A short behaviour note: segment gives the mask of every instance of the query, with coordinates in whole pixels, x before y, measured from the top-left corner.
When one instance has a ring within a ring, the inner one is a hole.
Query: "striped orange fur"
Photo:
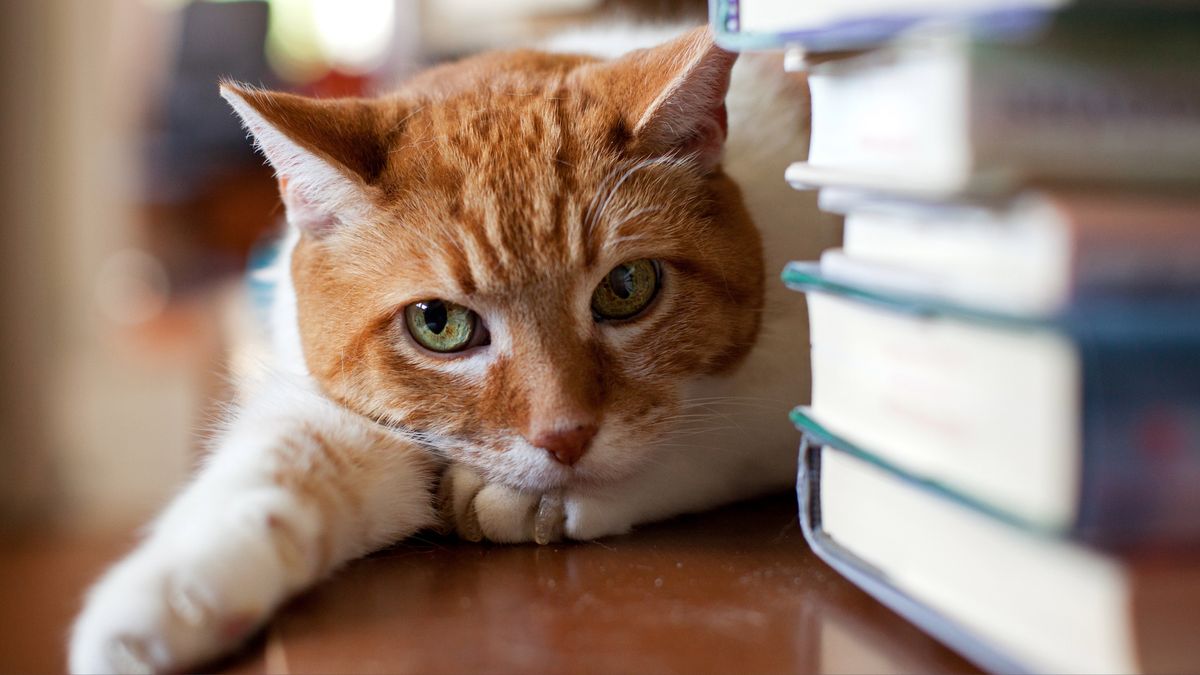
[[[738,188],[715,164],[725,128],[724,94],[733,57],[715,48],[701,29],[666,45],[612,62],[534,52],[491,54],[430,70],[385,99],[325,102],[245,89],[239,92],[271,125],[341,170],[367,203],[368,222],[306,232],[291,258],[301,338],[308,367],[329,397],[364,416],[437,437],[439,450],[499,481],[528,488],[614,480],[637,468],[639,457],[608,447],[648,446],[668,429],[664,421],[676,413],[679,380],[729,371],[748,352],[758,331],[764,280],[760,239],[743,206]],[[496,338],[485,372],[473,375],[413,345],[398,317],[407,304],[429,298],[450,300],[478,312]],[[587,302],[600,279],[618,263],[645,258],[662,261],[664,286],[652,309],[628,324],[597,323]],[[497,458],[565,420],[600,426],[595,448],[575,467],[513,465]]]

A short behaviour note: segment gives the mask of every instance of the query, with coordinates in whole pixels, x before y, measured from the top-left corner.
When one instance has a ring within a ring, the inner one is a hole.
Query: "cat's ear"
[[[608,64],[605,85],[627,107],[626,120],[636,151],[647,154],[676,154],[693,157],[708,169],[719,162],[727,130],[727,118],[724,100],[729,88],[731,71],[737,55],[722,49],[714,43],[711,31],[705,26],[690,31],[663,45],[630,53]]]
[[[386,166],[387,152],[381,133],[383,112],[372,102],[356,99],[318,99],[257,89],[230,82],[220,84],[220,93],[234,109],[276,172],[289,221],[307,233],[320,237],[331,233],[344,223],[367,218],[374,186]]]

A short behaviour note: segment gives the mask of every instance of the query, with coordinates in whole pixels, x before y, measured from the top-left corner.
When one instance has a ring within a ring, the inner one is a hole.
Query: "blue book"
[[[976,34],[1011,38],[1031,33],[1044,24],[1053,11],[1068,4],[1070,0],[972,0],[954,3],[943,0],[860,0],[853,2],[826,0],[710,0],[710,19],[718,43],[727,49],[736,50],[775,48],[792,45],[814,52],[856,50],[873,47],[921,24],[933,21],[953,21],[972,27]]]

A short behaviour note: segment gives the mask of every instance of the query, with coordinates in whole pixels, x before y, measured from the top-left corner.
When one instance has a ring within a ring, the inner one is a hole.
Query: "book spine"
[[[1200,30],[1189,23],[1180,29],[1161,33],[1168,46],[1148,54],[1126,46],[1068,34],[1027,45],[997,45],[949,40],[900,45],[890,50],[816,67],[810,76],[813,130],[809,165],[833,172],[805,182],[798,174],[792,182],[818,186],[854,186],[906,194],[999,193],[1031,180],[1120,182],[1141,185],[1192,185],[1200,180],[1200,82],[1191,70],[1200,59]],[[1130,63],[1114,62],[1111,51],[1129,55]],[[1158,32],[1137,39],[1154,40]]]
[[[1076,529],[1079,538],[1107,548],[1170,547],[1200,543],[1200,335],[1186,331],[1163,335],[1113,335],[1107,330],[1088,330],[1087,325],[1079,330],[1078,341],[1083,364],[1084,421],[1083,432],[1085,447],[1082,485]],[[1190,307],[1193,316],[1200,317],[1200,301]]]
[[[1007,45],[976,42],[968,49],[976,86],[972,88],[973,143],[977,150],[977,171],[1009,171],[1019,178],[1058,178],[1145,183],[1193,183],[1200,179],[1200,82],[1195,75],[1195,65],[1200,62],[1200,12],[1139,10],[1132,6],[1092,12],[1084,7],[1063,12],[1033,45]]]
[[[971,140],[975,174],[1012,183],[1027,179],[1060,179],[1151,184],[1178,184],[1200,180],[1200,88],[1189,68],[1181,69],[1178,64],[1138,65],[1111,64],[1070,52],[1037,51],[1027,54],[1012,49],[975,46],[971,52],[973,87],[970,93]],[[1200,42],[1200,31],[1193,38]]]

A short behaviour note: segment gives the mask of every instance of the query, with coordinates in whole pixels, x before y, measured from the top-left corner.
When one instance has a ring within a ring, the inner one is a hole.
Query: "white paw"
[[[71,635],[69,665],[73,673],[131,673],[160,672],[197,666],[236,647],[265,621],[288,592],[289,580],[305,574],[296,566],[307,566],[295,545],[293,525],[250,504],[203,532],[176,532],[171,536],[156,536],[110,570],[90,592]]]
[[[473,470],[461,465],[451,465],[445,470],[439,489],[440,515],[447,529],[452,529],[461,537],[470,541],[486,540],[501,543],[535,542],[545,544],[563,539],[586,540],[629,531],[631,524],[620,518],[602,502],[567,492],[533,493],[519,491],[500,484],[486,482]]]

